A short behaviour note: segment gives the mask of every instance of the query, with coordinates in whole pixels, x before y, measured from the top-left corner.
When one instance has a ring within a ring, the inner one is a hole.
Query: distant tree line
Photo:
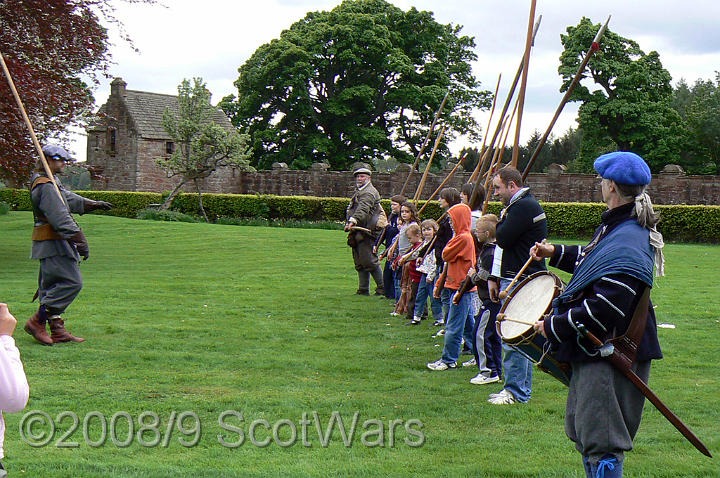
[[[437,172],[454,159],[447,146],[460,136],[477,146],[485,135],[472,113],[490,108],[492,96],[473,76],[471,63],[477,59],[475,39],[461,34],[462,26],[436,22],[431,12],[401,9],[384,0],[346,0],[331,10],[310,12],[271,42],[261,46],[238,70],[237,95],[225,97],[219,104],[248,143],[247,166],[267,170],[275,162],[284,162],[294,169],[306,169],[314,162],[325,162],[332,170],[346,170],[356,161],[370,162],[380,170],[391,170],[401,163],[412,163],[420,155],[420,168],[424,168],[441,127],[444,131],[431,170]],[[578,127],[549,137],[531,171],[545,171],[550,163],[560,163],[575,172],[592,172],[592,161],[601,153],[623,149],[642,155],[656,174],[667,164],[677,164],[690,174],[720,174],[720,72],[714,80],[697,79],[693,85],[682,79],[674,88],[657,52],[644,53],[636,42],[608,30],[585,70],[585,78],[574,90],[570,100],[579,103]],[[107,72],[110,59],[107,29],[101,22],[116,24],[111,0],[54,0],[46,2],[0,1],[0,45],[42,141],[62,137],[64,129],[86,116],[92,104],[91,85]],[[25,181],[36,159],[24,125],[7,87],[0,90],[0,180],[16,185]],[[569,26],[561,38],[564,49],[560,57],[558,72],[563,81],[560,92],[566,91],[600,26],[584,17],[577,26]],[[537,147],[542,132],[535,132],[520,150],[519,167],[523,167]],[[476,148],[467,146],[466,171],[474,168],[480,155]],[[428,136],[435,116],[439,119],[433,135]],[[137,0],[148,5],[156,0]],[[505,150],[504,162],[512,156]]]

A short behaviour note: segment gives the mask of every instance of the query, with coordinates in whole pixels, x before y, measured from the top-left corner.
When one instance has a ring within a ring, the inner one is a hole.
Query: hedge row
[[[247,218],[286,219],[316,221],[343,221],[348,203],[348,198],[325,198],[294,196],[211,194],[203,194],[203,204],[208,216],[214,220],[221,218]],[[720,206],[696,206],[674,205],[670,206],[655,206],[662,218],[659,228],[666,240],[720,243]],[[606,205],[597,203],[542,203],[547,215],[550,234],[554,237],[588,238],[599,224],[600,216]],[[112,202],[115,206],[114,210],[100,213],[131,218],[135,218],[140,210],[162,203],[166,195],[157,193],[94,191],[78,191],[82,195],[92,199]],[[28,190],[1,189],[0,200],[6,202],[15,210],[32,210]],[[179,194],[173,202],[173,210],[194,215],[199,214],[198,194]],[[423,211],[423,218],[440,216],[442,210],[434,200]],[[501,208],[499,203],[491,201],[488,212],[498,214]],[[383,207],[389,212],[390,200],[382,200]]]

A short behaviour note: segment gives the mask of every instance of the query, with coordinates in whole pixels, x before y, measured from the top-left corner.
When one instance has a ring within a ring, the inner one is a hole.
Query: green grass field
[[[430,372],[424,364],[440,357],[443,338],[432,339],[433,326],[404,327],[404,320],[390,317],[390,300],[355,296],[356,278],[343,232],[333,231],[151,222],[89,215],[78,218],[90,242],[91,259],[81,265],[85,289],[64,316],[69,330],[87,339],[86,343],[40,347],[21,327],[37,307],[29,302],[36,287],[37,263],[29,259],[31,213],[15,212],[0,217],[2,272],[0,276],[0,300],[9,303],[20,324],[15,334],[32,390],[26,411],[6,415],[5,464],[13,476],[44,477],[334,477],[341,476],[524,477],[581,477],[581,459],[563,433],[565,387],[540,371],[536,372],[531,403],[500,408],[486,403],[487,395],[502,387],[469,385],[476,369]],[[670,244],[666,248],[668,276],[657,281],[653,295],[659,321],[676,325],[658,330],[666,358],[654,365],[650,386],[707,445],[715,455],[720,455],[720,361],[720,302],[717,297],[719,246]],[[720,477],[720,464],[699,454],[648,402],[643,423],[624,468],[628,477]]]

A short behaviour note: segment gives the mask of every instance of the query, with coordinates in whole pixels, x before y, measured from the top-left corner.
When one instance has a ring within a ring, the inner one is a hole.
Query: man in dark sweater
[[[545,213],[538,202],[523,184],[521,173],[516,169],[508,166],[498,171],[493,180],[494,193],[501,198],[506,207],[501,211],[500,220],[496,229],[496,244],[492,274],[488,284],[491,300],[499,301],[499,290],[505,290],[530,257],[530,250],[537,242],[541,242],[547,237],[547,223]],[[501,405],[527,402],[531,398],[532,378],[532,364],[524,354],[503,343],[503,366],[505,378],[503,390],[499,393],[490,395],[488,402]],[[523,277],[547,268],[544,261],[534,262],[524,271]]]

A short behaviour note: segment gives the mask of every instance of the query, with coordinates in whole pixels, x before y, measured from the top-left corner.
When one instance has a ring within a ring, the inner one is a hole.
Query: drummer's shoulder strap
[[[644,334],[649,310],[651,287],[646,286],[642,295],[637,305],[627,330],[622,336],[615,338],[610,341],[618,352],[625,356],[631,365],[634,362],[638,348]]]

